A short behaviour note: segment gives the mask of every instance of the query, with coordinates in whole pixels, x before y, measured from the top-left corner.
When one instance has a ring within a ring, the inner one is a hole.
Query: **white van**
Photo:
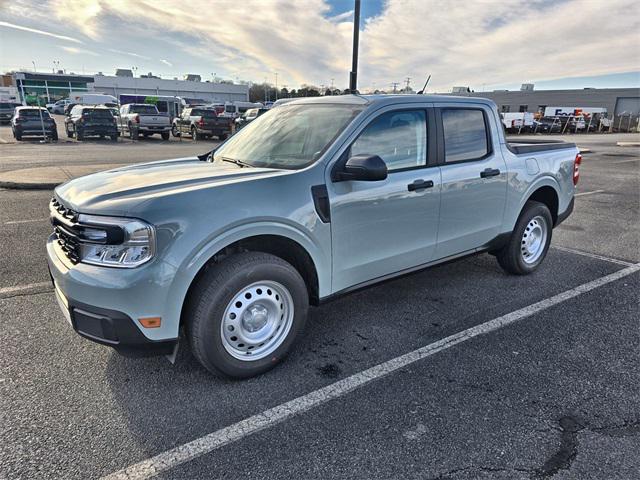
[[[105,105],[111,107],[119,105],[117,98],[111,95],[95,93],[77,92],[70,92],[69,97],[71,103],[87,105]]]
[[[263,107],[263,103],[245,102],[226,102],[224,112],[219,116],[227,117],[236,118],[250,109]]]

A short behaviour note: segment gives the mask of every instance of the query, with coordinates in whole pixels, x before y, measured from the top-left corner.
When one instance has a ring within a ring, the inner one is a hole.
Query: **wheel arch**
[[[184,293],[182,297],[180,325],[184,322],[183,315],[193,289],[197,282],[208,269],[223,260],[226,256],[244,251],[256,251],[275,255],[291,264],[300,274],[305,282],[309,295],[310,304],[317,305],[320,297],[326,288],[322,284],[330,281],[330,271],[323,271],[322,265],[328,265],[328,260],[323,260],[324,254],[314,246],[310,239],[295,229],[284,225],[280,228],[267,228],[254,225],[247,227],[228,235],[223,239],[209,244],[200,250],[179,270]]]
[[[560,202],[559,187],[557,183],[553,178],[548,177],[544,177],[530,187],[522,197],[520,204],[515,216],[510,224],[514,227],[524,208],[527,202],[532,201],[537,201],[546,205],[550,210],[554,226],[556,225],[558,217]]]

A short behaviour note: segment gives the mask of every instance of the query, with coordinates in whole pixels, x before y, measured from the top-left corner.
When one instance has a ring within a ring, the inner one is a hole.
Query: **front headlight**
[[[78,223],[82,229],[79,250],[80,262],[96,265],[125,268],[131,268],[136,267],[150,260],[155,255],[155,230],[153,226],[140,220],[114,217],[107,217],[79,214]]]

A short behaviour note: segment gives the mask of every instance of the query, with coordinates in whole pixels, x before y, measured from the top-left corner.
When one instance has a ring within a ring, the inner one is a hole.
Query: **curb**
[[[640,142],[617,142],[617,146],[626,147],[638,147],[640,146]]]
[[[0,188],[6,189],[17,190],[52,190],[59,185],[65,182],[47,183],[34,183],[12,182],[0,181]]]

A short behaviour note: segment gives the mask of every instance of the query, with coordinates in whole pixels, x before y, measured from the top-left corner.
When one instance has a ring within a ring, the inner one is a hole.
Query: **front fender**
[[[310,233],[303,230],[296,226],[274,221],[259,221],[237,225],[210,239],[197,247],[187,255],[183,257],[183,262],[178,266],[172,287],[172,304],[180,310],[174,311],[172,316],[178,316],[190,287],[197,274],[206,263],[216,254],[228,246],[243,239],[260,235],[274,235],[281,236],[296,242],[308,252],[315,266],[318,277],[319,297],[329,295],[331,286],[330,251],[323,250],[318,241],[313,238]]]

